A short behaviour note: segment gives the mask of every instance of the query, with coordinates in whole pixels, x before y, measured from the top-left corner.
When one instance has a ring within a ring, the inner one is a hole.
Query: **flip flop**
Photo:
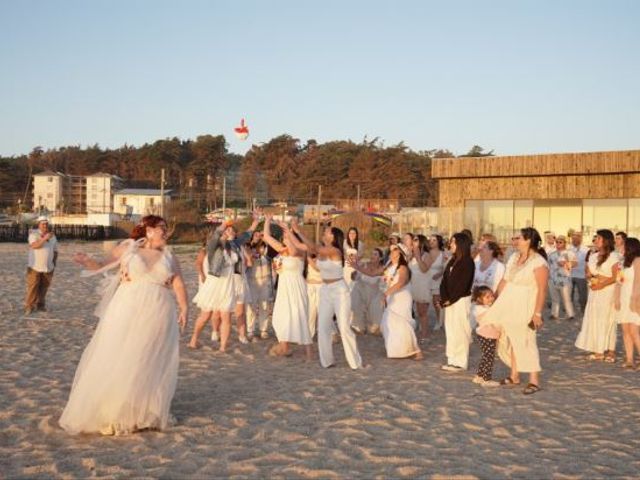
[[[514,382],[512,378],[510,377],[506,377],[499,381],[501,386],[515,386],[520,385],[521,382]]]
[[[530,395],[538,392],[542,389],[539,386],[532,383],[530,383],[524,388],[523,393],[525,395]]]

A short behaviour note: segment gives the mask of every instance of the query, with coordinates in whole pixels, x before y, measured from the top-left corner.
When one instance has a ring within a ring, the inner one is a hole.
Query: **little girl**
[[[483,324],[482,318],[489,309],[495,299],[493,291],[488,286],[479,286],[473,289],[472,296],[471,318],[474,323],[478,325],[476,331],[482,352],[482,357],[479,364],[476,376],[473,378],[473,382],[481,385],[485,387],[496,387],[500,385],[499,382],[492,380],[492,375],[497,344],[497,341],[500,336],[500,331],[494,326],[490,324]]]

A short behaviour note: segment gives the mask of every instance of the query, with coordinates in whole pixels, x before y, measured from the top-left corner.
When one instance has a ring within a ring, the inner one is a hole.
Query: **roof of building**
[[[55,172],[51,170],[45,170],[45,171],[34,174],[33,176],[63,176],[65,175],[59,172]]]
[[[112,174],[101,172],[97,172],[86,176],[89,177],[98,177],[113,178],[119,180],[121,180],[122,179],[118,176],[114,174]]]
[[[124,189],[116,191],[114,195],[131,195],[152,196],[157,196],[161,195],[161,189],[145,189],[131,188],[129,189]],[[170,194],[173,190],[165,190],[164,195]]]

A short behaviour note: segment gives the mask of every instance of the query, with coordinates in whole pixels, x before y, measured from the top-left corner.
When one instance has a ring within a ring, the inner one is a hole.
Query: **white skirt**
[[[615,350],[616,340],[616,317],[613,305],[614,285],[610,285],[600,290],[589,290],[588,299],[583,318],[582,327],[575,343],[576,347],[586,351],[601,354],[608,350]]]
[[[236,299],[236,304],[252,304],[252,297],[251,292],[246,276],[238,274],[234,274],[234,278]]]
[[[61,427],[70,433],[107,433],[124,434],[145,428],[166,428],[169,424],[169,409],[176,388],[179,360],[179,334],[176,303],[170,289],[157,284],[141,281],[133,281],[120,284],[100,320],[93,336],[83,353],[76,371],[68,402],[59,421]]]
[[[272,318],[272,324],[278,341],[295,343],[303,345],[310,345],[312,341],[308,320],[308,300],[307,285],[301,273],[283,269],[280,274]]]
[[[388,358],[407,358],[420,352],[414,329],[415,323],[412,318],[412,297],[409,288],[405,287],[390,296],[380,324],[383,337]]]

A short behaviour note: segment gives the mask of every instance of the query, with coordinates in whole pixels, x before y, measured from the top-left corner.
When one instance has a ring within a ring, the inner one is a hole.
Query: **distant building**
[[[400,212],[400,201],[397,199],[383,199],[379,198],[369,199],[360,199],[351,198],[347,199],[336,199],[336,207],[338,210],[353,211],[378,212]]]
[[[115,192],[113,201],[114,205],[113,209],[115,213],[118,213],[124,216],[142,216],[152,214],[160,215],[161,211],[161,190],[157,189],[124,189]],[[171,190],[164,190],[164,197],[165,205],[170,202]]]
[[[336,209],[336,206],[332,204],[322,204],[319,206],[316,204],[300,204],[297,208],[297,216],[301,218],[304,223],[315,222],[320,215],[320,219],[327,218],[329,212]]]
[[[95,173],[86,177],[86,211],[88,214],[97,213],[109,213],[114,211],[114,195],[116,191],[122,189],[123,180],[118,176],[105,173]]]
[[[558,234],[566,234],[569,229],[582,231],[588,240],[599,228],[627,231],[632,236],[640,236],[640,150],[553,154],[494,157],[433,159],[431,176],[438,181],[440,220],[440,230],[451,233],[463,227],[470,228],[475,235],[484,232],[495,234],[501,242],[507,242],[515,230],[532,225],[541,232],[552,231]]]
[[[65,175],[57,172],[49,171],[44,171],[33,175],[33,207],[35,211],[39,211],[46,210],[50,212],[54,212],[59,211],[64,204],[65,200]]]

